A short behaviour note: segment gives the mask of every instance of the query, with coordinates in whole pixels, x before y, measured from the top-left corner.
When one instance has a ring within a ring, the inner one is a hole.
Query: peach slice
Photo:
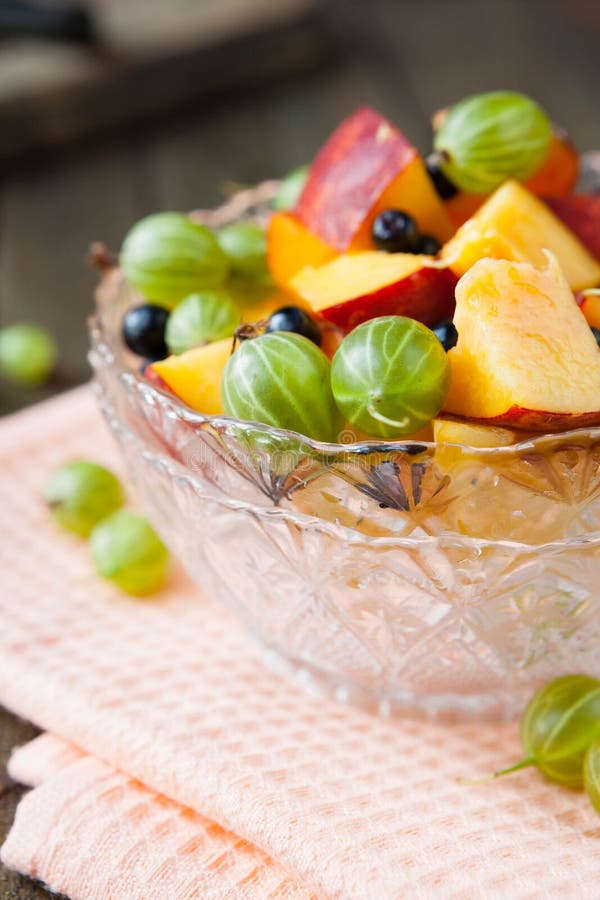
[[[547,204],[555,214],[580,240],[595,258],[600,261],[600,195],[575,195],[566,197],[548,197]]]
[[[173,393],[168,385],[153,367],[153,364],[149,363],[145,368],[143,373],[145,378],[157,387],[166,392]]]
[[[579,155],[574,145],[567,134],[561,129],[555,127],[552,135],[548,152],[546,158],[539,169],[525,182],[525,186],[532,192],[541,197],[556,197],[570,194],[574,188],[579,175]]]
[[[345,254],[318,268],[306,267],[290,283],[290,290],[305,304],[324,318],[346,331],[369,319],[385,315],[402,315],[417,319],[427,325],[432,325],[452,316],[454,308],[454,290],[456,277],[450,269],[433,261],[431,257],[411,254],[390,254],[378,251],[364,251],[359,253]]]
[[[492,425],[480,424],[461,420],[445,418],[435,418],[432,423],[433,427],[434,440],[440,444],[458,444],[466,447],[489,448],[508,446],[522,439],[516,430]]]
[[[373,249],[370,233],[373,220],[383,209],[395,207],[411,214],[416,220],[422,232],[432,234],[441,241],[447,240],[454,232],[454,228],[434,187],[416,148],[388,121],[372,109],[365,107],[359,109],[338,126],[322,148],[311,167],[308,179],[294,213],[306,228],[337,251]]]
[[[454,225],[459,228],[478,211],[486,200],[486,196],[473,194],[465,192],[459,192],[452,197],[445,201],[445,208]]]
[[[328,261],[337,255],[336,251],[321,240],[318,236],[307,229],[292,213],[274,213],[270,220],[267,231],[267,262],[273,279],[282,288],[306,265],[318,266]]]
[[[538,267],[545,264],[544,249],[550,250],[556,257],[573,291],[595,286],[600,283],[600,265],[573,232],[562,223],[547,206],[515,180],[506,182],[494,192],[473,217],[468,220],[442,249],[441,254],[458,276],[462,275],[479,259],[486,257],[528,262]]]
[[[253,283],[247,279],[245,280],[241,279],[231,279],[227,286],[227,291],[239,309],[240,323],[254,323],[269,317],[276,310],[290,303],[289,295],[272,284],[260,283]]]
[[[483,448],[488,449],[509,446],[523,439],[524,432],[492,425],[480,424],[463,420],[444,418],[435,418],[432,423],[434,436],[436,442],[435,459],[441,470],[451,475],[455,482],[460,469],[472,469],[474,457],[468,448]],[[465,518],[463,507],[459,515]],[[481,512],[478,518],[481,522],[482,517]],[[453,510],[449,515],[453,518]]]
[[[600,291],[593,290],[577,296],[581,299],[580,308],[590,327],[600,330]]]
[[[457,284],[455,322],[459,335],[457,345],[448,354],[451,370],[451,384],[444,407],[447,412],[500,425],[537,431],[556,431],[600,423],[600,350],[555,258],[546,253],[547,267],[542,271],[527,263],[487,259],[478,261]]]
[[[223,371],[232,351],[232,338],[225,339],[194,348],[179,355],[173,355],[151,364],[146,371],[146,377],[163,387],[164,385],[190,408],[207,415],[218,415],[224,412],[221,402],[221,380]]]
[[[268,318],[273,312],[289,303],[289,297],[283,293],[277,292],[272,292],[262,300],[255,301],[251,301],[246,305],[240,307],[241,322],[246,323],[254,323]]]

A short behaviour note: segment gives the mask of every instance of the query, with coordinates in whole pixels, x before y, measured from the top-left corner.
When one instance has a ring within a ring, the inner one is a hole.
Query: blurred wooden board
[[[12,160],[39,148],[50,147],[168,111],[236,87],[242,83],[246,88],[264,84],[276,78],[310,69],[333,56],[333,44],[316,0],[203,0],[118,0],[99,0],[90,3],[99,42],[93,47],[58,42],[16,38],[0,43],[0,162]]]

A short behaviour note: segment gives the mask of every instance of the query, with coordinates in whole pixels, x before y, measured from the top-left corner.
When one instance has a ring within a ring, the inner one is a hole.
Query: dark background
[[[60,344],[66,384],[87,379],[85,318],[91,308],[94,275],[84,262],[89,242],[99,238],[117,250],[124,232],[143,214],[162,209],[186,209],[219,203],[226,181],[248,184],[283,173],[309,159],[339,120],[361,103],[372,104],[388,116],[423,150],[429,149],[431,112],[470,93],[497,88],[516,88],[533,95],[572,136],[580,150],[600,148],[600,3],[596,0],[335,0],[295,4],[278,0],[278,22],[253,22],[251,14],[241,32],[232,13],[231,34],[225,29],[210,47],[204,46],[200,32],[183,47],[139,53],[131,50],[91,55],[95,81],[83,91],[45,91],[26,104],[2,101],[3,49],[14,53],[15,41],[0,41],[0,324],[28,318],[50,327]],[[0,755],[5,758],[10,746],[29,738],[33,730],[0,712]],[[27,392],[1,384],[0,413],[10,412],[57,389]],[[0,873],[0,898],[42,896],[40,889],[8,873]],[[0,827],[8,828],[19,791],[13,788],[0,797]],[[76,63],[89,68],[88,50],[75,50]],[[147,5],[138,3],[139,16],[146,16]],[[65,59],[72,60],[74,49],[65,47]],[[55,60],[60,44],[52,45]]]

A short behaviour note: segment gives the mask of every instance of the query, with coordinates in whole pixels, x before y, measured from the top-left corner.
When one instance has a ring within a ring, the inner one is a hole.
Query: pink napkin
[[[6,421],[0,428],[0,558],[2,577],[0,604],[0,702],[53,733],[13,757],[12,773],[39,785],[23,802],[1,858],[7,863],[76,898],[209,898],[326,897],[352,900],[406,897],[596,897],[600,865],[600,822],[584,796],[549,785],[533,770],[484,786],[465,786],[459,778],[479,775],[518,758],[517,728],[510,725],[439,725],[407,719],[384,721],[305,693],[267,670],[235,620],[175,572],[167,590],[147,601],[130,600],[91,575],[87,546],[52,525],[38,497],[51,468],[78,455],[115,463],[114,453],[87,388]]]
[[[309,900],[312,895],[260,850],[197,813],[149,789],[137,781],[47,733],[15,751],[9,763],[9,774],[21,783],[39,786],[22,800],[13,829],[3,848],[4,863],[75,897],[112,897],[129,900],[184,898],[262,900],[267,897],[285,900]]]

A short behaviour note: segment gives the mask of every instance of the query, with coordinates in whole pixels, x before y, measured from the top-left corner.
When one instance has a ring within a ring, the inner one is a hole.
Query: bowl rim
[[[257,518],[268,522],[279,521],[288,522],[299,527],[309,526],[333,538],[355,546],[365,545],[380,549],[405,549],[424,548],[428,550],[443,549],[466,549],[478,555],[488,550],[505,550],[515,555],[549,554],[558,553],[578,548],[600,548],[600,529],[584,535],[537,543],[529,543],[507,539],[483,538],[445,530],[437,534],[381,535],[370,535],[338,522],[333,522],[292,508],[275,505],[263,506],[248,501],[206,493],[201,489],[197,475],[191,468],[167,453],[153,449],[142,450],[142,454],[156,467],[167,470],[170,476],[189,485],[191,489],[205,500],[232,511],[246,512]],[[165,392],[155,391],[154,387],[145,382],[141,386],[144,393],[147,388],[159,396],[159,402],[166,400],[170,405],[171,399]],[[117,428],[125,431],[125,426],[119,422]],[[135,440],[142,439],[136,435]]]
[[[166,401],[187,424],[194,425],[210,424],[216,427],[233,427],[262,432],[278,439],[297,442],[323,456],[346,454],[360,456],[372,453],[403,452],[412,457],[446,447],[456,448],[474,458],[495,458],[508,459],[526,454],[542,453],[551,445],[555,448],[557,444],[573,444],[578,440],[588,442],[600,439],[600,426],[587,426],[555,432],[526,433],[526,438],[508,445],[491,447],[479,447],[459,442],[406,439],[389,440],[373,438],[366,440],[347,442],[326,442],[316,440],[300,432],[268,425],[257,421],[241,419],[223,414],[205,414],[191,408],[179,398],[148,379],[143,374],[120,366],[111,347],[102,316],[96,290],[96,309],[88,318],[88,329],[92,343],[92,349],[116,364],[119,369],[119,375],[124,381]],[[119,277],[122,286],[126,284],[120,269],[116,266],[111,272]],[[485,424],[479,420],[475,420],[475,424]]]

